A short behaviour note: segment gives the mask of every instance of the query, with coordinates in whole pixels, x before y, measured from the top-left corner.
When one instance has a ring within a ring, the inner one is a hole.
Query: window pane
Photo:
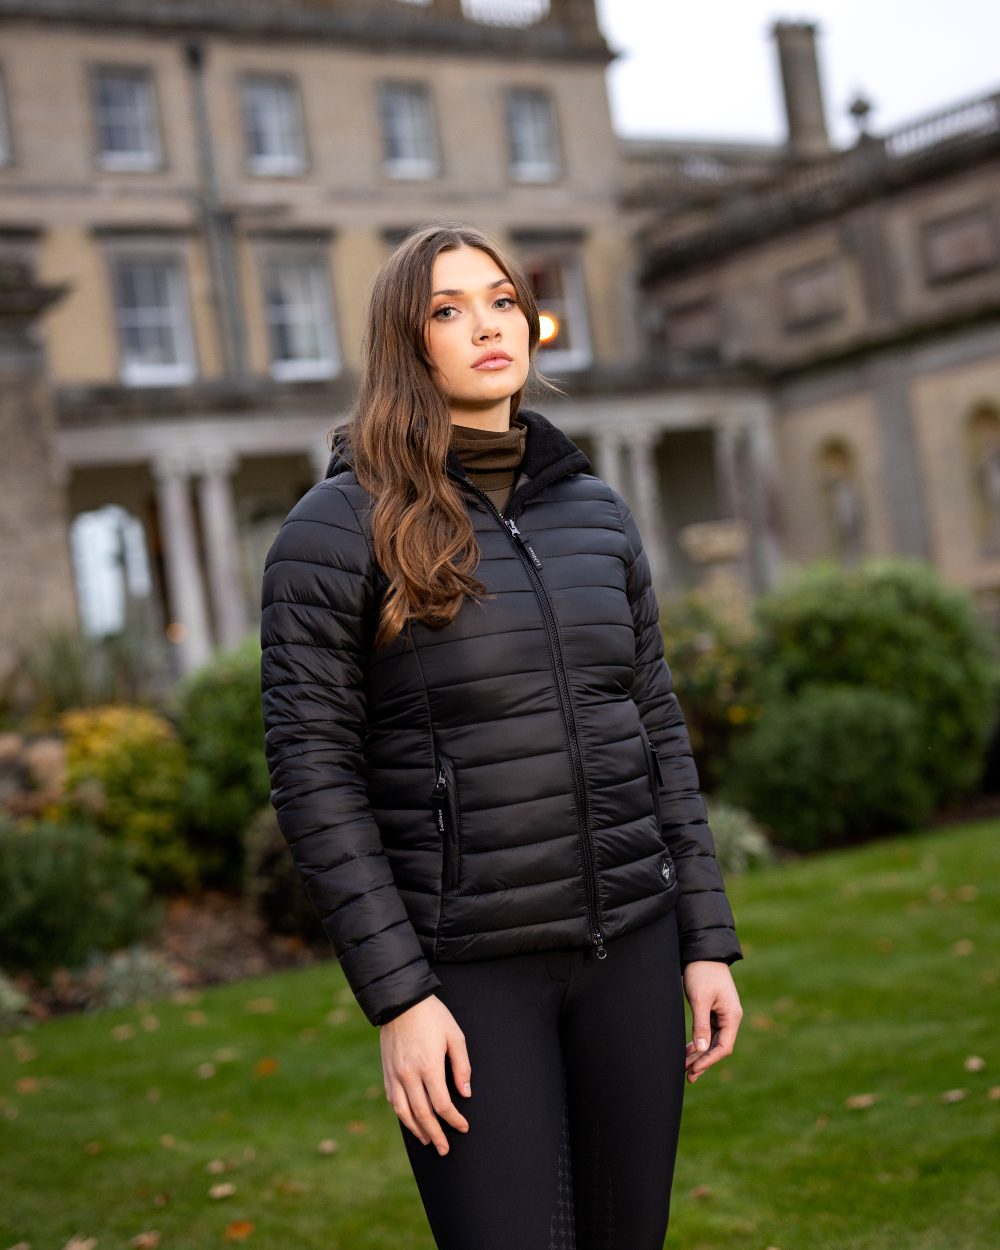
[[[322,266],[311,261],[275,261],[268,268],[265,280],[266,315],[271,340],[272,364],[314,366],[313,373],[331,373],[334,366],[333,338],[329,304],[326,293],[327,274]]]
[[[295,85],[290,81],[282,79],[256,79],[245,84],[243,91],[243,105],[247,150],[252,163],[277,169],[299,169],[305,164],[305,150]]]
[[[432,172],[437,162],[436,143],[431,99],[425,86],[421,84],[384,84],[381,92],[383,141],[386,162],[394,172],[417,174]]]
[[[158,146],[151,84],[145,72],[130,70],[105,70],[98,74],[95,91],[96,119],[100,152],[104,156],[134,158],[148,164],[158,158]]]
[[[559,160],[553,109],[549,97],[542,91],[512,90],[507,96],[507,115],[511,170],[515,176],[541,178],[554,177],[558,172]]]
[[[181,273],[177,261],[164,258],[124,258],[114,264],[113,273],[117,320],[124,372],[133,378],[152,377],[157,370],[187,370],[189,366],[189,339]]]

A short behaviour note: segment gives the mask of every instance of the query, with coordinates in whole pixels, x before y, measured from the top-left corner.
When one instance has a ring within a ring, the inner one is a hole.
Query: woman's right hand
[[[471,1096],[471,1068],[464,1035],[450,1009],[433,993],[379,1028],[385,1094],[403,1124],[426,1146],[432,1140],[441,1155],[448,1154],[449,1147],[438,1116],[460,1131],[468,1132],[468,1122],[451,1100],[446,1081],[446,1057],[450,1055],[455,1086],[467,1097]]]

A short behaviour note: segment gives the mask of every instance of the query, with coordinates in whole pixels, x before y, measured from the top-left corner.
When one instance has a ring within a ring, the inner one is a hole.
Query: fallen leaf
[[[355,1120],[347,1123],[347,1130],[352,1133],[357,1134],[368,1132],[368,1124],[364,1121]]]
[[[37,1092],[42,1087],[42,1083],[39,1078],[31,1076],[23,1077],[18,1079],[15,1086],[18,1092],[22,1094],[28,1094]]]
[[[758,1031],[769,1031],[773,1026],[773,1019],[766,1014],[758,1013],[750,1018],[749,1023],[752,1028]]]
[[[882,953],[888,953],[892,951],[895,945],[895,941],[892,937],[884,936],[876,940],[876,949]]]
[[[260,1077],[265,1077],[271,1075],[278,1069],[279,1061],[273,1057],[264,1057],[257,1061],[253,1070],[255,1076]]]
[[[8,1250],[31,1250],[30,1243],[22,1241],[14,1244],[14,1245],[8,1248]]]
[[[979,895],[979,889],[977,885],[969,883],[958,887],[954,890],[954,898],[958,901],[975,901]]]
[[[987,1091],[987,1099],[994,1101],[1000,1100],[1000,1086],[993,1086]]]
[[[953,944],[951,948],[951,953],[956,956],[967,956],[972,954],[975,950],[975,943],[969,939],[961,939]]]
[[[256,1013],[263,1014],[276,1012],[278,1008],[277,1000],[272,997],[259,997],[247,1001],[245,1004],[245,1010],[250,1013]]]
[[[118,1041],[129,1040],[134,1036],[135,1032],[134,1027],[130,1024],[124,1023],[114,1027],[111,1031],[111,1035],[113,1039]]]
[[[940,1099],[941,1103],[956,1103],[965,1099],[968,1092],[964,1089],[952,1089],[941,1094]]]
[[[345,1023],[349,1018],[350,1013],[343,1007],[333,1009],[327,1013],[326,1020],[328,1024],[335,1026]]]
[[[691,1190],[691,1197],[696,1200],[704,1200],[711,1196],[712,1191],[709,1185],[703,1184],[697,1186]]]
[[[820,1129],[824,1129],[830,1124],[830,1117],[826,1114],[821,1114],[817,1116],[815,1123],[816,1128]]]
[[[204,1026],[207,1022],[207,1015],[202,1010],[194,1010],[186,1013],[186,1019],[187,1023],[193,1026]]]
[[[224,1173],[228,1168],[226,1161],[219,1159],[213,1159],[206,1164],[205,1170],[211,1174],[217,1174]]]
[[[380,1096],[384,1097],[385,1091],[384,1084],[372,1084],[365,1088],[365,1097],[370,1100],[374,1100]]]
[[[161,1239],[161,1233],[157,1230],[148,1230],[138,1234],[129,1240],[128,1245],[136,1250],[156,1250],[160,1243]]]
[[[300,1182],[293,1180],[281,1180],[276,1183],[275,1187],[278,1192],[285,1195],[296,1195],[304,1192],[305,1186]]]
[[[160,1023],[157,1017],[151,1013],[143,1016],[140,1022],[143,1029],[149,1032],[155,1031],[159,1029]]]
[[[210,1062],[204,1062],[196,1068],[196,1073],[199,1078],[206,1079],[213,1077],[216,1072],[216,1068],[214,1064]]]
[[[243,1158],[247,1160],[252,1160],[256,1158],[256,1149],[251,1146],[244,1146],[242,1153]]]
[[[973,1055],[966,1058],[964,1062],[964,1067],[967,1072],[973,1073],[978,1072],[983,1070],[985,1066],[985,1060],[979,1056]]]
[[[104,1148],[101,1142],[97,1140],[93,1140],[85,1143],[84,1148],[85,1153],[92,1155],[99,1153]]]
[[[81,1235],[75,1234],[66,1244],[62,1250],[93,1250],[97,1245],[97,1238],[85,1237]]]
[[[319,1153],[328,1155],[335,1153],[338,1149],[338,1143],[333,1139],[324,1139],[319,1142],[318,1147]]]
[[[209,1192],[209,1196],[214,1199],[222,1199],[232,1196],[236,1191],[236,1185],[231,1182],[223,1182],[210,1187]]]
[[[248,1220],[235,1220],[226,1225],[224,1236],[230,1240],[241,1240],[247,1238],[254,1230],[255,1226],[253,1222]]]
[[[20,1063],[28,1062],[37,1057],[37,1050],[22,1038],[16,1037],[11,1040],[11,1045],[16,1061]]]
[[[161,1098],[161,1092],[158,1088],[152,1087],[147,1092],[145,1096],[147,1101],[154,1103],[158,1103]]]
[[[176,1140],[174,1136],[170,1134],[164,1134],[160,1136],[160,1143],[166,1148],[172,1148],[176,1146]]]
[[[233,1061],[239,1058],[240,1053],[235,1047],[220,1047],[215,1050],[214,1057],[217,1062],[226,1062]]]
[[[880,1096],[874,1093],[864,1093],[846,1098],[846,1107],[853,1109],[862,1109],[870,1107],[878,1101]]]
[[[907,1096],[906,1103],[907,1107],[917,1107],[923,1104],[923,1096],[918,1094]]]
[[[935,904],[940,904],[948,900],[948,892],[946,888],[938,883],[928,888],[927,897],[929,901]]]

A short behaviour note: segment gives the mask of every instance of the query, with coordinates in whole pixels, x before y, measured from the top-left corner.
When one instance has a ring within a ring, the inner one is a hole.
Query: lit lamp
[[[540,344],[549,344],[555,341],[558,336],[560,328],[558,319],[551,312],[539,311],[540,339]]]

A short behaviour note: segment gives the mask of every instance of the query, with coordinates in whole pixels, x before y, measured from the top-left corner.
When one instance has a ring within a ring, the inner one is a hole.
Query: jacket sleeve
[[[650,568],[637,525],[626,502],[616,491],[616,503],[622,515],[629,552],[626,587],[634,624],[636,643],[635,675],[631,692],[650,741],[654,744],[664,778],[661,796],[661,829],[674,863],[681,894],[677,905],[682,966],[695,960],[716,960],[730,964],[743,957],[718,863],[685,721],[673,684],[671,671],[665,657],[657,603],[651,580]]]
[[[322,482],[307,493],[289,514],[267,554],[262,586],[261,679],[265,752],[271,780],[271,798],[281,830],[350,987],[369,1021],[377,1026],[441,986],[424,955],[397,888],[367,796],[363,743],[366,723],[366,668],[375,602],[375,561],[350,501],[340,486]]]

